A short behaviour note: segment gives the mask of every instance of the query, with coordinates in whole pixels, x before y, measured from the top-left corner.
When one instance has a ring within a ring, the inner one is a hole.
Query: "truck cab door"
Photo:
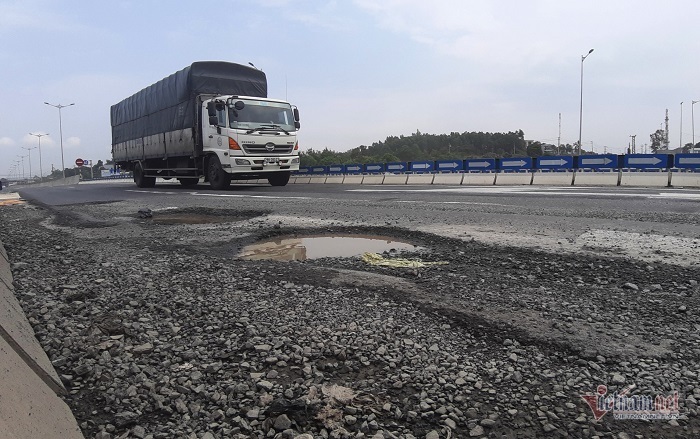
[[[209,114],[208,120],[205,122],[207,127],[205,130],[205,139],[210,149],[228,149],[228,136],[224,134],[227,127],[227,114],[225,104],[217,104],[215,107],[215,111],[209,111],[204,114]]]

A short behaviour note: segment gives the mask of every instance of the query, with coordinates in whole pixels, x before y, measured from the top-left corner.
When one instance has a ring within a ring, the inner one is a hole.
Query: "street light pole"
[[[582,154],[581,153],[582,131],[582,108],[583,86],[583,65],[586,58],[592,53],[594,49],[590,49],[586,55],[581,55],[581,64],[580,87],[580,111],[579,132],[578,151],[578,155]]]
[[[692,140],[693,144],[692,148],[695,148],[694,131],[694,105],[699,102],[700,102],[700,100],[694,100],[692,101],[691,102],[691,115],[692,135]]]
[[[36,147],[22,147],[22,148],[27,150],[28,151],[29,165],[29,177],[30,179],[34,178],[32,176],[31,157],[31,151],[32,149],[36,149]]]
[[[59,104],[55,105],[47,102],[43,102],[47,105],[57,108],[59,111],[59,122],[60,138],[60,142],[62,161],[62,166],[63,178],[66,178],[65,172],[64,155],[63,149],[62,126],[62,122],[61,109],[67,107],[74,105],[74,103],[67,105],[63,105]]]
[[[48,133],[42,134],[44,133],[29,133],[29,134],[38,138],[39,160],[40,158],[40,181],[43,181],[43,170],[42,164],[41,143],[41,137],[50,135]]]
[[[24,158],[28,156],[17,155],[21,159],[22,167],[22,180],[26,179],[25,178],[25,171],[24,162]]]
[[[683,101],[681,101],[680,104],[680,124],[679,143],[679,148],[682,148],[682,117]]]

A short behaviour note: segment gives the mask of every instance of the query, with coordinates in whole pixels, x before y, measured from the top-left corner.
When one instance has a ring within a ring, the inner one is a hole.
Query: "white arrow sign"
[[[347,166],[347,170],[350,171],[359,171],[361,168],[358,166]]]
[[[404,168],[405,167],[401,164],[391,164],[386,167],[390,170],[403,170]]]
[[[511,167],[521,167],[525,166],[527,162],[524,161],[524,160],[521,160],[517,161],[502,161],[501,164],[502,166]]]
[[[682,157],[678,158],[678,163],[681,164],[700,164],[700,157]]]
[[[455,162],[450,162],[452,163],[439,163],[438,166],[440,168],[450,168],[455,169],[453,168],[459,167],[459,164]]]
[[[629,157],[628,162],[631,166],[632,164],[639,165],[656,165],[662,162],[663,161],[656,157],[652,157],[650,158],[630,158]]]
[[[428,163],[420,163],[416,164],[412,164],[412,169],[428,169],[432,166]]]
[[[611,160],[607,158],[591,158],[589,159],[581,159],[581,164],[584,165],[607,165],[613,162]]]
[[[342,171],[342,168],[340,167],[330,167],[329,170],[331,172],[338,172]]]
[[[324,168],[313,168],[313,171],[316,172],[321,172],[325,170]]]
[[[483,168],[491,166],[491,164],[490,162],[482,161],[480,162],[466,162],[468,163],[468,167],[479,168]]]
[[[377,171],[381,169],[381,166],[379,165],[369,165],[371,166],[367,166],[367,170],[370,171]]]
[[[564,159],[560,159],[552,160],[554,159],[550,159],[548,160],[540,160],[540,165],[545,166],[562,166],[568,163],[568,161]]]

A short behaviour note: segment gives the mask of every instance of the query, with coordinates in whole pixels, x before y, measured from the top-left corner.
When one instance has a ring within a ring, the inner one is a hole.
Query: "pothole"
[[[417,251],[423,249],[415,245],[389,237],[369,235],[314,235],[310,236],[290,237],[279,237],[263,241],[247,246],[238,254],[239,258],[249,260],[259,260],[296,261],[329,257],[349,257],[358,256],[368,252],[376,253]]]

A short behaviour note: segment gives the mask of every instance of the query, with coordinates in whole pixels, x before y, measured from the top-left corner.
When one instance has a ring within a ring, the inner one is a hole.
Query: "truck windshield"
[[[235,101],[241,101],[246,105],[241,109],[229,108],[230,128],[252,130],[258,128],[264,128],[275,129],[275,127],[282,131],[295,131],[294,118],[291,107],[288,103],[238,99]]]

